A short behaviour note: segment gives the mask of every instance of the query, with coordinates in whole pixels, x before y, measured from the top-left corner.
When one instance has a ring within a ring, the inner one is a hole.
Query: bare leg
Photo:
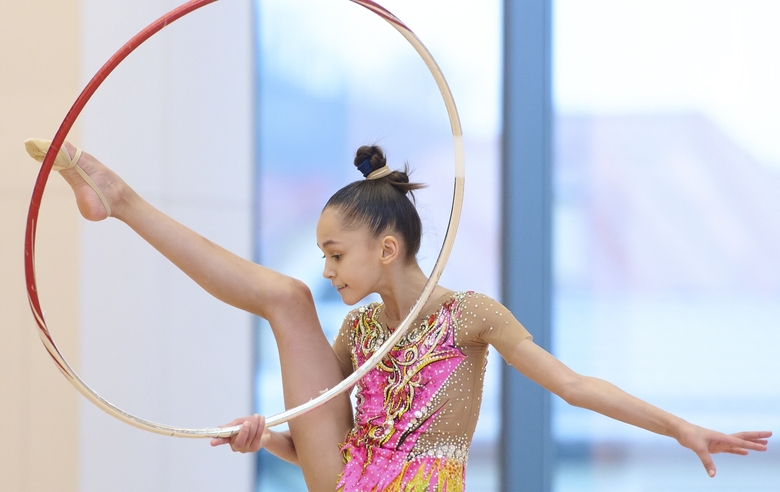
[[[242,258],[213,243],[159,211],[143,199],[114,173],[89,154],[83,152],[79,165],[104,193],[111,207],[113,216],[125,223],[209,293],[224,302],[267,319],[277,341],[281,364],[285,404],[289,408],[305,402],[318,395],[321,390],[332,387],[343,379],[334,353],[321,328],[309,289],[302,282]],[[309,490],[333,490],[343,465],[338,447],[352,426],[352,413],[349,398],[345,393],[320,408],[290,422],[290,430]],[[95,193],[82,179],[74,169],[59,172],[73,188],[81,215],[90,220],[101,220],[107,217],[105,209]],[[66,143],[69,154],[73,156],[76,150]]]

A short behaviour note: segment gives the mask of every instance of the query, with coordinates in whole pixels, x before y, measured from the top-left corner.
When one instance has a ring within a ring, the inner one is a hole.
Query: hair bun
[[[354,160],[354,164],[365,176],[385,166],[387,162],[383,151],[381,147],[374,145],[369,146],[362,146],[358,149]],[[374,180],[388,183],[401,193],[406,194],[426,186],[422,184],[410,182],[408,165],[405,165],[403,170],[399,170],[393,171],[380,179]],[[370,164],[370,169],[365,165],[366,161]]]
[[[386,158],[382,149],[378,146],[373,145],[371,146],[361,146],[357,151],[354,161],[354,165],[359,168],[364,162],[368,161],[371,167],[368,173],[386,166]]]

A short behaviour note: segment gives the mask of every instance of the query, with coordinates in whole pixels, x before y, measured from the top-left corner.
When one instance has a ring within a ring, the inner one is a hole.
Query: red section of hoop
[[[56,346],[46,326],[38,295],[35,271],[35,239],[42,196],[55,159],[67,135],[81,112],[96,90],[114,69],[133,51],[152,36],[170,24],[187,14],[217,0],[191,0],[164,15],[145,28],[119,49],[101,68],[88,83],[72,106],[59,128],[43,161],[33,192],[28,213],[25,237],[25,255],[24,262],[26,283],[30,305],[37,323],[42,333],[56,350]],[[68,374],[48,347],[46,348],[64,374]]]
[[[372,11],[387,21],[400,27],[406,30],[412,32],[408,27],[389,11],[383,7],[370,0],[351,0],[352,2],[360,5]]]

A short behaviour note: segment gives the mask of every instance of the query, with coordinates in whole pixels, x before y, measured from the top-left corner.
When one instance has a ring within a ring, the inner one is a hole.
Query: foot
[[[90,154],[83,152],[77,164],[103,193],[111,209],[111,216],[117,217],[121,212],[122,197],[128,188],[122,179]],[[92,189],[77,171],[75,167],[59,171],[62,176],[71,187],[74,192],[78,208],[83,217],[91,221],[99,221],[107,218],[109,214],[96,192]],[[72,160],[75,155],[77,149],[66,141],[63,146]]]

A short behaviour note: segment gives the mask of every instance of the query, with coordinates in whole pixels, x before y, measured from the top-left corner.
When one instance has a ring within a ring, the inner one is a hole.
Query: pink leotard
[[[338,491],[460,491],[464,489],[467,455],[479,413],[488,345],[492,345],[507,359],[516,346],[530,335],[504,306],[487,296],[471,292],[450,292],[425,309],[419,320],[382,361],[357,384],[355,425],[341,448],[345,463],[338,485]],[[397,323],[387,319],[381,302],[354,309],[347,317],[334,343],[334,348],[343,372],[348,374],[370,357],[392,331]]]

